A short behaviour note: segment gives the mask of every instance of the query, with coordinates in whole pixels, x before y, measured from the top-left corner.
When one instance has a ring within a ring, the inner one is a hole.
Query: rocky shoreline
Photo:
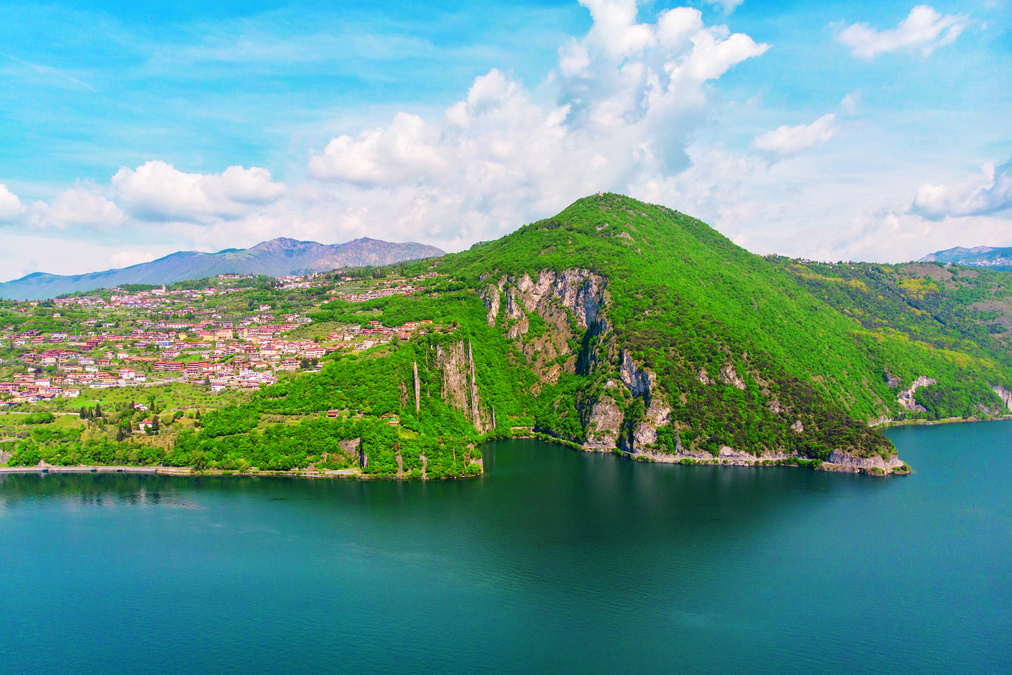
[[[633,460],[671,464],[727,466],[799,466],[827,472],[860,473],[879,476],[890,475],[908,475],[913,471],[907,464],[895,456],[885,460],[880,456],[862,458],[837,450],[832,452],[828,461],[812,460],[785,453],[767,453],[757,456],[725,446],[721,447],[719,457],[705,452],[687,452],[683,449],[675,453],[666,453],[648,450],[632,452],[598,445],[583,445],[544,434],[519,436],[513,438],[532,438],[565,446],[578,451],[590,452],[614,453]]]

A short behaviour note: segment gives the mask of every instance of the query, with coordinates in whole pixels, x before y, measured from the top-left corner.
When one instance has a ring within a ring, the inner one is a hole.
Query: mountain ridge
[[[921,258],[916,262],[938,262],[952,264],[958,264],[976,267],[984,267],[1001,271],[1012,271],[1012,247],[1000,247],[978,246],[968,248],[956,246],[952,248],[931,253]]]
[[[363,237],[341,244],[327,245],[314,242],[280,237],[259,243],[247,249],[224,249],[217,252],[179,251],[146,263],[77,275],[60,275],[42,272],[35,272],[18,279],[0,284],[0,297],[21,300],[36,300],[54,297],[68,293],[86,291],[125,284],[166,284],[230,273],[278,276],[326,271],[341,267],[381,266],[411,260],[442,256],[446,253],[438,248],[413,242],[395,243]]]

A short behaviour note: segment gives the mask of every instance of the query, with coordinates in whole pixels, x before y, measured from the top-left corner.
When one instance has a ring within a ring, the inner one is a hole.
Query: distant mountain
[[[35,300],[54,297],[67,293],[113,287],[123,284],[166,284],[229,273],[281,276],[326,271],[342,267],[392,264],[403,261],[442,256],[445,252],[437,248],[412,242],[394,243],[366,238],[361,238],[343,244],[329,245],[278,237],[247,249],[228,249],[213,253],[190,251],[177,252],[154,261],[124,268],[79,275],[67,276],[37,272],[16,280],[0,284],[0,297],[21,300]]]
[[[971,248],[957,247],[927,255],[917,262],[939,262],[984,267],[1000,271],[1012,271],[1012,247],[993,247],[980,246]]]

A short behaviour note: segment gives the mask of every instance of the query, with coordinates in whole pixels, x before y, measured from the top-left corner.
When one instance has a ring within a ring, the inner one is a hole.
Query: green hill
[[[414,278],[421,292],[360,302],[330,301],[313,314],[314,321],[356,325],[372,319],[391,327],[431,319],[431,327],[361,353],[334,352],[319,374],[301,375],[262,390],[249,402],[208,415],[202,431],[182,434],[173,450],[156,459],[166,464],[231,469],[288,469],[299,466],[347,467],[377,476],[436,477],[480,474],[480,441],[534,432],[583,449],[619,452],[651,461],[806,464],[829,469],[883,473],[907,471],[876,423],[894,420],[1004,416],[1012,399],[1012,362],[1006,337],[1012,322],[1012,290],[1005,274],[925,263],[902,266],[812,263],[750,254],[692,216],[608,193],[581,199],[553,218],[527,225],[500,240],[482,243],[465,252],[399,266],[399,273]]]
[[[581,199],[554,218],[522,227],[511,235],[441,259],[436,270],[445,275],[423,295],[383,299],[364,304],[333,302],[317,318],[353,324],[366,314],[389,325],[429,318],[452,328],[451,334],[419,338],[364,357],[340,356],[316,378],[302,378],[265,394],[264,411],[310,412],[335,407],[373,415],[395,413],[422,437],[476,441],[481,434],[506,435],[526,426],[589,449],[621,451],[653,460],[812,460],[886,470],[899,463],[890,442],[868,422],[902,418],[1001,414],[1005,404],[990,386],[1012,381],[1002,346],[977,333],[978,344],[947,323],[911,305],[913,295],[884,296],[855,270],[846,274],[750,254],[698,220],[669,209],[610,194]],[[935,292],[931,284],[907,274],[892,285],[910,294]],[[416,416],[411,397],[413,363],[419,368],[423,405]],[[937,383],[917,388],[903,406],[898,395],[923,376]],[[956,306],[968,299],[953,295]]]

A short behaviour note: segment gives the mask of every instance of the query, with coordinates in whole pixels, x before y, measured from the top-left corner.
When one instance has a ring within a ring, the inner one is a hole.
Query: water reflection
[[[74,505],[83,507],[144,506],[161,506],[200,509],[200,505],[177,495],[178,479],[163,476],[131,474],[76,474],[27,473],[0,475],[0,511],[14,511],[28,502],[42,502],[51,501],[55,504]]]

